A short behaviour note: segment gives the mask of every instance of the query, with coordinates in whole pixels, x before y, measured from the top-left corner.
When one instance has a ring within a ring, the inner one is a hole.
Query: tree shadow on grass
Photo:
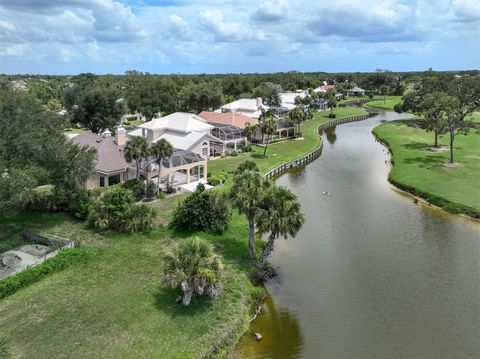
[[[420,168],[432,169],[441,167],[445,161],[445,160],[442,156],[436,155],[425,155],[427,156],[419,157],[414,157],[405,159],[405,163],[410,164],[418,164]]]
[[[421,151],[430,150],[428,149],[432,146],[431,145],[419,142],[415,142],[411,143],[408,143],[401,146],[408,150],[414,150]]]
[[[267,158],[263,156],[263,153],[252,153],[251,156],[253,158],[258,158],[256,159],[263,158]]]
[[[193,296],[191,303],[187,306],[185,306],[180,303],[176,303],[177,298],[183,294],[180,288],[172,288],[166,284],[162,284],[154,294],[155,307],[171,317],[184,316],[191,316],[196,315],[210,309],[213,305],[212,300],[205,296]]]

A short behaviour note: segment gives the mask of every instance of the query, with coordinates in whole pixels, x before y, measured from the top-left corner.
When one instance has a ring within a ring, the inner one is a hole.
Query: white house
[[[348,97],[363,96],[365,95],[365,90],[356,86],[347,91]]]
[[[281,107],[284,107],[290,111],[294,109],[298,105],[295,105],[295,100],[297,97],[304,98],[307,96],[307,92],[302,90],[295,92],[287,92],[279,93],[280,98],[281,102]]]
[[[264,105],[261,98],[255,99],[241,99],[224,105],[218,110],[215,112],[237,112],[249,117],[257,119],[261,116],[262,110],[266,112],[269,108],[268,106]]]

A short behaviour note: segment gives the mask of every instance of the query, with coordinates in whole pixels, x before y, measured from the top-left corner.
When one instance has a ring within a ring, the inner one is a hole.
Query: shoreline
[[[421,194],[421,191],[414,187],[391,180],[391,172],[395,164],[394,157],[392,150],[390,146],[387,141],[382,139],[374,132],[375,127],[372,131],[372,134],[379,143],[388,150],[389,159],[388,163],[390,168],[387,180],[392,186],[394,190],[411,198],[429,207],[432,207],[442,211],[447,214],[459,216],[476,222],[480,222],[480,213],[473,215],[466,211],[456,212],[451,212],[447,211],[444,207],[439,204],[430,201]],[[450,203],[454,203],[442,197],[440,197],[443,202]]]

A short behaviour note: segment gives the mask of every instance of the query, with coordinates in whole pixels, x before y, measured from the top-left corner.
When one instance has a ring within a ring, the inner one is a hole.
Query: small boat
[[[329,195],[329,192],[325,191],[321,193],[324,195]]]

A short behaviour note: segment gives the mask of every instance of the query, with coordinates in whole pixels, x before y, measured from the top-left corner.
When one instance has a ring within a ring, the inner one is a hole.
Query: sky
[[[75,74],[85,72],[122,74],[129,69],[153,73],[220,73],[302,71],[350,72],[361,71],[373,71],[378,68],[403,71],[480,69],[480,0],[270,0],[264,1],[196,0],[0,0],[0,73],[63,74]]]

